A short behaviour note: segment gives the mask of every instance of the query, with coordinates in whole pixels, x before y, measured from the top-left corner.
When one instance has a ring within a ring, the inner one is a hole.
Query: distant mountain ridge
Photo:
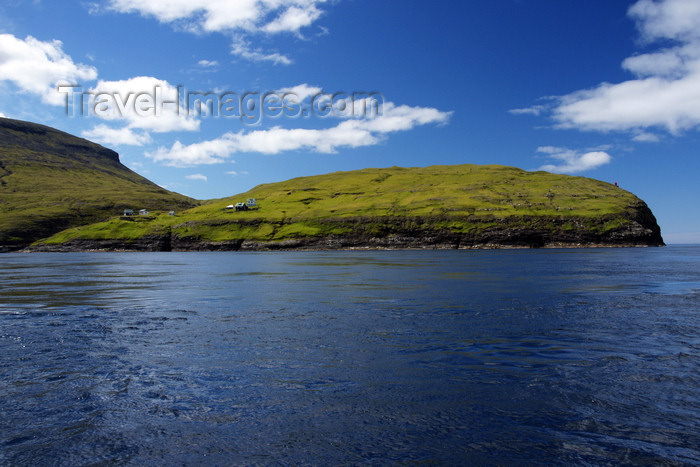
[[[88,162],[94,162],[95,157],[108,159],[115,163],[120,164],[118,153],[88,140],[74,136],[51,127],[35,123],[4,118],[0,118],[0,145],[4,150],[13,147],[19,147],[38,154],[49,153],[68,155],[75,161]],[[53,137],[55,142],[49,142]]]
[[[110,149],[44,125],[0,117],[0,251],[13,251],[67,228],[108,219],[124,208],[141,207],[184,209],[195,206],[197,202],[187,197],[166,190],[132,171],[120,163],[118,154]]]

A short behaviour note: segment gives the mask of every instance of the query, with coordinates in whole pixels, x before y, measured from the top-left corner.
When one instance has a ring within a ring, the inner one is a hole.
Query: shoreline
[[[507,244],[448,245],[436,245],[432,244],[403,246],[399,245],[347,245],[341,246],[299,245],[293,246],[280,241],[280,244],[250,245],[243,244],[238,247],[213,243],[209,244],[202,244],[194,248],[180,248],[162,249],[123,245],[115,246],[100,245],[82,246],[61,244],[53,246],[45,245],[27,247],[2,253],[99,253],[108,252],[112,253],[155,252],[280,252],[313,251],[323,252],[334,251],[398,251],[477,250],[527,250],[550,249],[597,249],[620,248],[651,248],[667,246],[663,244],[623,243],[576,243],[554,242],[539,246]]]

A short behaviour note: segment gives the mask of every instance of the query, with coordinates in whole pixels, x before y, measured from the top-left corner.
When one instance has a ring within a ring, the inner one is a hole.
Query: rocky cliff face
[[[137,240],[76,240],[59,245],[33,247],[31,251],[246,251],[293,250],[374,249],[492,249],[505,248],[616,247],[664,246],[656,220],[646,204],[641,201],[629,209],[629,220],[616,228],[604,230],[607,219],[586,220],[575,218],[547,218],[525,217],[505,219],[490,218],[465,221],[474,226],[472,232],[456,232],[446,229],[434,229],[428,218],[401,218],[395,217],[326,219],[327,223],[350,230],[348,234],[338,235],[301,237],[277,241],[245,240],[209,241],[194,237],[174,235],[170,231],[161,235],[145,236]]]
[[[243,240],[223,242],[208,242],[195,239],[174,237],[170,239],[170,248],[174,250],[263,250],[376,248],[381,249],[467,249],[618,246],[622,247],[643,246],[663,246],[664,242],[654,216],[644,202],[631,208],[629,222],[613,229],[602,230],[606,220],[587,221],[563,218],[557,219],[526,217],[505,219],[482,219],[478,221],[470,221],[475,227],[473,231],[463,233],[431,228],[429,220],[424,218],[384,218],[328,219],[339,227],[351,227],[351,234],[297,238],[280,241],[265,241]],[[377,224],[384,226],[380,232],[375,228]]]

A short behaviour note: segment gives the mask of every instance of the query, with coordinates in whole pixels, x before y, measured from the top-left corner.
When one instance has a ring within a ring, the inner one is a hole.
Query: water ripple
[[[359,252],[240,254],[147,254],[5,255],[0,282],[0,465],[331,465],[427,463],[441,465],[486,464],[527,465],[679,465],[700,463],[700,325],[696,316],[700,270],[697,251],[671,248],[642,250],[579,250],[460,252]]]

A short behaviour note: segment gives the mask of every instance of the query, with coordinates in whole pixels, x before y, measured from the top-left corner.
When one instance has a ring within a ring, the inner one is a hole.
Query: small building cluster
[[[132,209],[124,209],[123,214],[123,216],[127,217],[134,216],[136,212]],[[143,216],[148,216],[150,212],[146,209],[142,209],[138,211],[138,215]]]
[[[245,211],[258,209],[257,200],[254,198],[250,198],[245,202],[239,202],[234,205],[232,204],[225,207],[224,210],[231,211],[231,210],[240,211]]]
[[[136,216],[136,212],[132,209],[124,209],[123,213],[123,217],[131,217]],[[146,209],[141,209],[137,212],[139,216],[149,216],[150,212]],[[168,215],[172,216],[176,215],[175,211],[169,211]]]

